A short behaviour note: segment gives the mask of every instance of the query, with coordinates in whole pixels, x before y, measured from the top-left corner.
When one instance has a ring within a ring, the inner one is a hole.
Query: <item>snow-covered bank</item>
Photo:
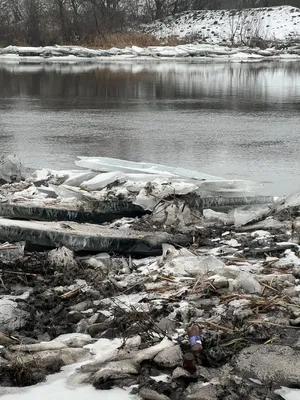
[[[159,20],[145,27],[145,32],[153,34],[159,38],[173,37],[184,38],[192,37],[196,40],[203,40],[209,43],[229,42],[234,43],[248,43],[258,39],[274,41],[286,41],[292,39],[299,39],[300,31],[300,9],[289,6],[236,10],[202,10],[185,12]]]
[[[300,56],[300,9],[288,6],[279,7],[235,10],[205,10],[193,11],[177,14],[155,22],[141,28],[147,33],[152,34],[163,40],[169,37],[184,39],[191,44],[182,44],[175,46],[150,46],[146,47],[130,46],[124,48],[98,49],[92,49],[79,46],[60,46],[30,47],[10,46],[0,49],[0,62],[19,63],[95,63],[109,59],[116,60],[159,60],[163,59],[188,60],[195,62],[215,61],[252,62],[258,62],[266,59],[271,60],[298,60]]]
[[[123,60],[153,61],[170,60],[196,63],[201,62],[219,61],[224,62],[258,62],[269,60],[291,61],[300,59],[300,45],[294,45],[279,49],[271,47],[266,50],[257,47],[253,48],[248,46],[231,47],[214,44],[185,44],[187,45],[169,46],[152,46],[145,48],[135,46],[127,47],[123,49],[115,48],[108,50],[94,50],[76,46],[30,47],[26,47],[10,46],[0,50],[0,62],[4,63],[19,64],[33,64],[58,63],[75,64],[100,63],[104,61]]]

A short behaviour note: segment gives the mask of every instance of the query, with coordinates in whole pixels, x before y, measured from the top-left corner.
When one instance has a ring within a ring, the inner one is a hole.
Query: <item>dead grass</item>
[[[127,46],[137,46],[141,47],[156,46],[164,45],[169,46],[174,46],[182,44],[187,43],[185,40],[179,39],[175,37],[169,37],[164,40],[159,40],[153,35],[141,33],[116,33],[114,34],[109,34],[102,36],[98,36],[89,41],[84,43],[84,45],[90,48],[94,48],[109,49],[113,47],[123,48]]]

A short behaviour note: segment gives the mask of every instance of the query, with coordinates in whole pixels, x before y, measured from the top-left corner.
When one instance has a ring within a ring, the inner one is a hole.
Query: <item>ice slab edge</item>
[[[143,208],[128,201],[114,200],[110,200],[97,203],[97,210],[93,211],[84,211],[52,207],[45,206],[17,205],[16,204],[0,203],[0,216],[15,219],[20,219],[46,221],[74,221],[84,223],[84,222],[97,223],[110,222],[123,217],[140,217],[148,213]]]
[[[158,255],[162,254],[162,243],[179,244],[177,245],[185,246],[192,242],[191,237],[181,234],[171,235],[165,232],[156,232],[152,233],[136,231],[130,229],[118,230],[111,228],[96,226],[93,229],[88,225],[72,223],[72,225],[68,225],[56,223],[46,223],[31,221],[12,220],[0,218],[0,240],[12,242],[21,241],[36,245],[55,248],[65,246],[74,251],[105,252],[111,252],[140,255]]]
[[[43,221],[73,221],[82,223],[86,222],[100,224],[106,222],[111,222],[117,219],[125,217],[133,218],[137,217],[141,217],[149,212],[140,206],[128,201],[120,200],[106,200],[97,203],[97,209],[90,211],[82,211],[69,208],[50,207],[46,205],[39,205],[0,203],[0,216],[7,218]],[[228,197],[217,196],[207,197],[201,197],[196,195],[177,196],[182,199],[192,208],[201,211],[208,208],[217,211],[221,211],[225,209],[230,209],[241,206],[260,204],[269,204],[273,203],[273,197],[268,196]]]
[[[189,206],[200,211],[204,209],[212,209],[215,211],[221,211],[227,208],[230,209],[235,208],[240,206],[253,205],[266,204],[270,204],[274,203],[274,198],[271,196],[253,196],[231,197],[216,196],[206,197],[201,197],[197,195],[187,195],[182,197]]]

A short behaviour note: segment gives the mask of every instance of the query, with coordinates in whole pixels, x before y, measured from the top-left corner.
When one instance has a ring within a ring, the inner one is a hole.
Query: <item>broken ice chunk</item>
[[[100,190],[104,188],[108,185],[118,181],[119,182],[125,182],[126,178],[125,174],[121,172],[107,172],[109,173],[104,173],[100,174],[89,180],[82,182],[81,187],[82,188],[88,190]]]

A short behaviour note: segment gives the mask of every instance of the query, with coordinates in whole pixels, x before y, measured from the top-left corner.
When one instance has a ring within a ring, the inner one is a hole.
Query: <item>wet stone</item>
[[[105,322],[101,323],[98,323],[94,324],[88,328],[88,332],[92,337],[96,337],[100,334],[104,332],[109,328],[110,324],[109,322]]]
[[[162,367],[169,368],[174,368],[182,362],[182,359],[183,355],[181,349],[179,345],[177,345],[170,348],[166,349],[161,352],[154,358],[154,362],[158,365]]]
[[[71,311],[68,315],[68,319],[71,323],[76,324],[81,321],[84,317],[80,312],[76,311]]]
[[[255,378],[267,384],[276,381],[280,385],[298,385],[300,378],[300,364],[299,351],[287,346],[273,345],[253,345],[241,351],[234,364],[236,373],[248,374],[247,376]]]
[[[188,394],[186,398],[188,400],[216,400],[218,399],[217,394],[217,390],[215,385],[210,383],[205,384],[207,383],[197,382],[199,383],[192,384],[189,386],[187,390]]]
[[[300,327],[300,317],[299,317],[295,319],[293,319],[289,321],[291,326],[293,326]]]
[[[150,388],[144,387],[139,391],[139,395],[142,399],[147,400],[169,400],[171,399],[167,396],[163,394],[161,394],[154,390]]]

